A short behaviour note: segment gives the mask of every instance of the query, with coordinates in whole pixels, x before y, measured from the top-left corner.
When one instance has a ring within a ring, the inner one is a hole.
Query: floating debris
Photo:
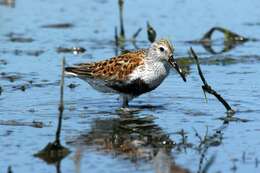
[[[44,50],[25,50],[16,49],[12,50],[4,50],[0,51],[1,53],[5,54],[9,53],[14,54],[18,56],[26,55],[29,56],[37,56],[35,57],[39,56],[44,53]]]
[[[31,108],[27,111],[31,113],[33,113],[37,111],[33,108]]]
[[[156,33],[155,29],[151,26],[149,22],[147,20],[147,29],[148,39],[152,44],[156,39]]]
[[[43,124],[43,122],[38,121],[26,122],[22,122],[14,120],[10,120],[4,121],[5,120],[0,120],[0,125],[15,126],[28,126],[38,128],[48,127],[48,126]]]
[[[11,37],[9,40],[12,42],[26,43],[29,43],[35,41],[31,38],[21,37]]]
[[[260,26],[260,22],[250,23],[252,22],[246,22],[248,23],[244,23],[244,25],[251,26]]]
[[[82,47],[74,47],[70,48],[58,47],[56,51],[59,53],[70,53],[77,54],[81,54],[87,51],[86,50],[86,49]]]
[[[24,51],[16,52],[16,55],[23,54],[30,56],[37,56],[35,57],[39,56],[45,52],[42,50],[26,50]]]
[[[39,83],[35,81],[29,80],[30,81],[25,81],[26,83],[19,84],[13,85],[10,86],[10,88],[14,90],[15,91],[20,90],[18,91],[23,91],[23,92],[31,88],[41,88],[51,86],[58,86],[59,82],[58,81],[52,82],[44,82]],[[19,80],[17,79],[11,78],[10,82],[14,82],[15,80]],[[9,89],[9,86],[8,87],[6,86],[7,89]],[[1,80],[1,76],[0,78]],[[24,81],[23,79],[22,81]]]
[[[59,23],[55,24],[49,24],[41,26],[43,28],[48,28],[61,29],[65,29],[74,27],[74,24],[70,23]]]
[[[13,0],[0,0],[0,5],[3,5],[14,8],[15,6],[15,2],[17,1]]]
[[[20,89],[23,91],[27,90],[26,89],[26,86],[25,85],[21,85]]]
[[[8,74],[4,72],[1,72],[0,75],[0,79],[9,80],[11,82],[13,82],[22,78],[22,75],[18,73],[8,73]]]
[[[77,87],[78,86],[80,85],[78,84],[71,83],[68,85],[66,86],[69,87],[71,89],[73,89]]]
[[[5,36],[9,38],[9,41],[13,42],[24,43],[29,43],[34,41],[35,40],[29,37],[24,37],[24,34],[20,33],[17,33],[11,32],[5,35]]]
[[[54,82],[42,83],[30,83],[32,81],[28,81],[29,83],[30,84],[31,84],[30,87],[39,87],[40,88],[50,86],[58,86],[59,82],[58,81]]]
[[[20,90],[24,92],[28,87],[29,89],[29,85],[27,84],[23,84],[21,85],[13,86],[13,89],[18,90]]]
[[[0,85],[0,96],[2,94],[3,90],[3,89]]]
[[[7,61],[2,59],[0,59],[0,65],[7,65]]]

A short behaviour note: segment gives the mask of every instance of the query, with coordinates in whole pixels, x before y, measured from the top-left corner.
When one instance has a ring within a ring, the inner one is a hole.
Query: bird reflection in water
[[[174,142],[170,138],[168,134],[164,132],[162,128],[157,125],[154,121],[155,117],[151,115],[142,116],[138,116],[133,113],[127,113],[119,113],[117,118],[107,119],[97,119],[92,122],[91,130],[87,133],[83,134],[68,142],[68,144],[76,147],[78,151],[75,155],[76,167],[79,167],[79,164],[82,157],[84,157],[82,151],[89,148],[93,149],[97,151],[103,151],[104,154],[110,154],[114,156],[119,156],[122,158],[127,159],[134,163],[141,161],[147,161],[154,165],[155,172],[159,173],[169,173],[174,172],[185,173],[189,172],[189,171],[175,164],[171,152],[174,146]]]

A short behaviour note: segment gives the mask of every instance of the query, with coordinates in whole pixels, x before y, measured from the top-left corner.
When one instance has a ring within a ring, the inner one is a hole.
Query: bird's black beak
[[[186,81],[185,75],[182,70],[174,59],[173,55],[171,55],[168,60],[168,61],[175,69],[180,75],[184,81],[185,83]]]

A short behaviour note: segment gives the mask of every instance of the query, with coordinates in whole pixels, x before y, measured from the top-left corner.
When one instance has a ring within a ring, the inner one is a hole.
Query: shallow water
[[[138,111],[123,112],[118,110],[120,103],[116,96],[98,93],[81,80],[74,78],[65,78],[65,107],[61,138],[61,142],[72,152],[58,164],[48,164],[33,155],[43,148],[47,143],[54,140],[58,113],[61,58],[65,55],[67,64],[104,59],[115,55],[114,27],[119,25],[119,18],[117,1],[100,0],[87,2],[82,0],[75,1],[61,0],[17,1],[8,6],[0,0],[0,86],[2,90],[0,97],[0,122],[13,120],[26,123],[36,121],[44,123],[43,127],[1,125],[0,136],[0,172],[7,172],[8,165],[12,167],[13,172],[111,172],[173,172],[180,171],[201,172],[207,163],[212,159],[208,172],[259,172],[259,158],[260,106],[259,102],[260,92],[260,64],[259,41],[250,41],[238,45],[224,53],[213,55],[200,44],[193,44],[188,41],[200,39],[211,27],[220,26],[250,38],[260,39],[259,20],[259,2],[255,0],[249,3],[245,1],[170,1],[126,1],[124,8],[124,23],[127,38],[131,38],[132,34],[139,28],[143,29],[137,39],[137,47],[147,47],[146,21],[149,21],[156,30],[158,37],[168,37],[176,47],[176,57],[188,57],[188,50],[191,45],[201,58],[201,66],[208,83],[221,94],[236,111],[235,120],[225,124],[221,118],[226,117],[225,108],[210,94],[206,104],[195,64],[189,64],[188,82],[184,83],[174,70],[159,88],[132,101],[132,110]],[[59,53],[58,47],[70,48],[81,47],[86,49],[85,53],[76,55],[68,52]],[[223,48],[223,43],[213,42],[213,48],[220,52]],[[126,42],[125,49],[135,49],[130,40]],[[71,83],[77,86],[72,89],[67,86]]]

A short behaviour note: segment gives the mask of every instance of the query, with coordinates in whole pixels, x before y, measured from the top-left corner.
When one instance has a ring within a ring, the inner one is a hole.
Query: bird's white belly
[[[161,62],[156,62],[158,63],[149,64],[145,64],[145,65],[141,67],[136,69],[130,76],[130,80],[140,79],[144,81],[149,87],[154,89],[160,85],[167,76],[169,74],[169,70],[170,68],[168,65]]]

